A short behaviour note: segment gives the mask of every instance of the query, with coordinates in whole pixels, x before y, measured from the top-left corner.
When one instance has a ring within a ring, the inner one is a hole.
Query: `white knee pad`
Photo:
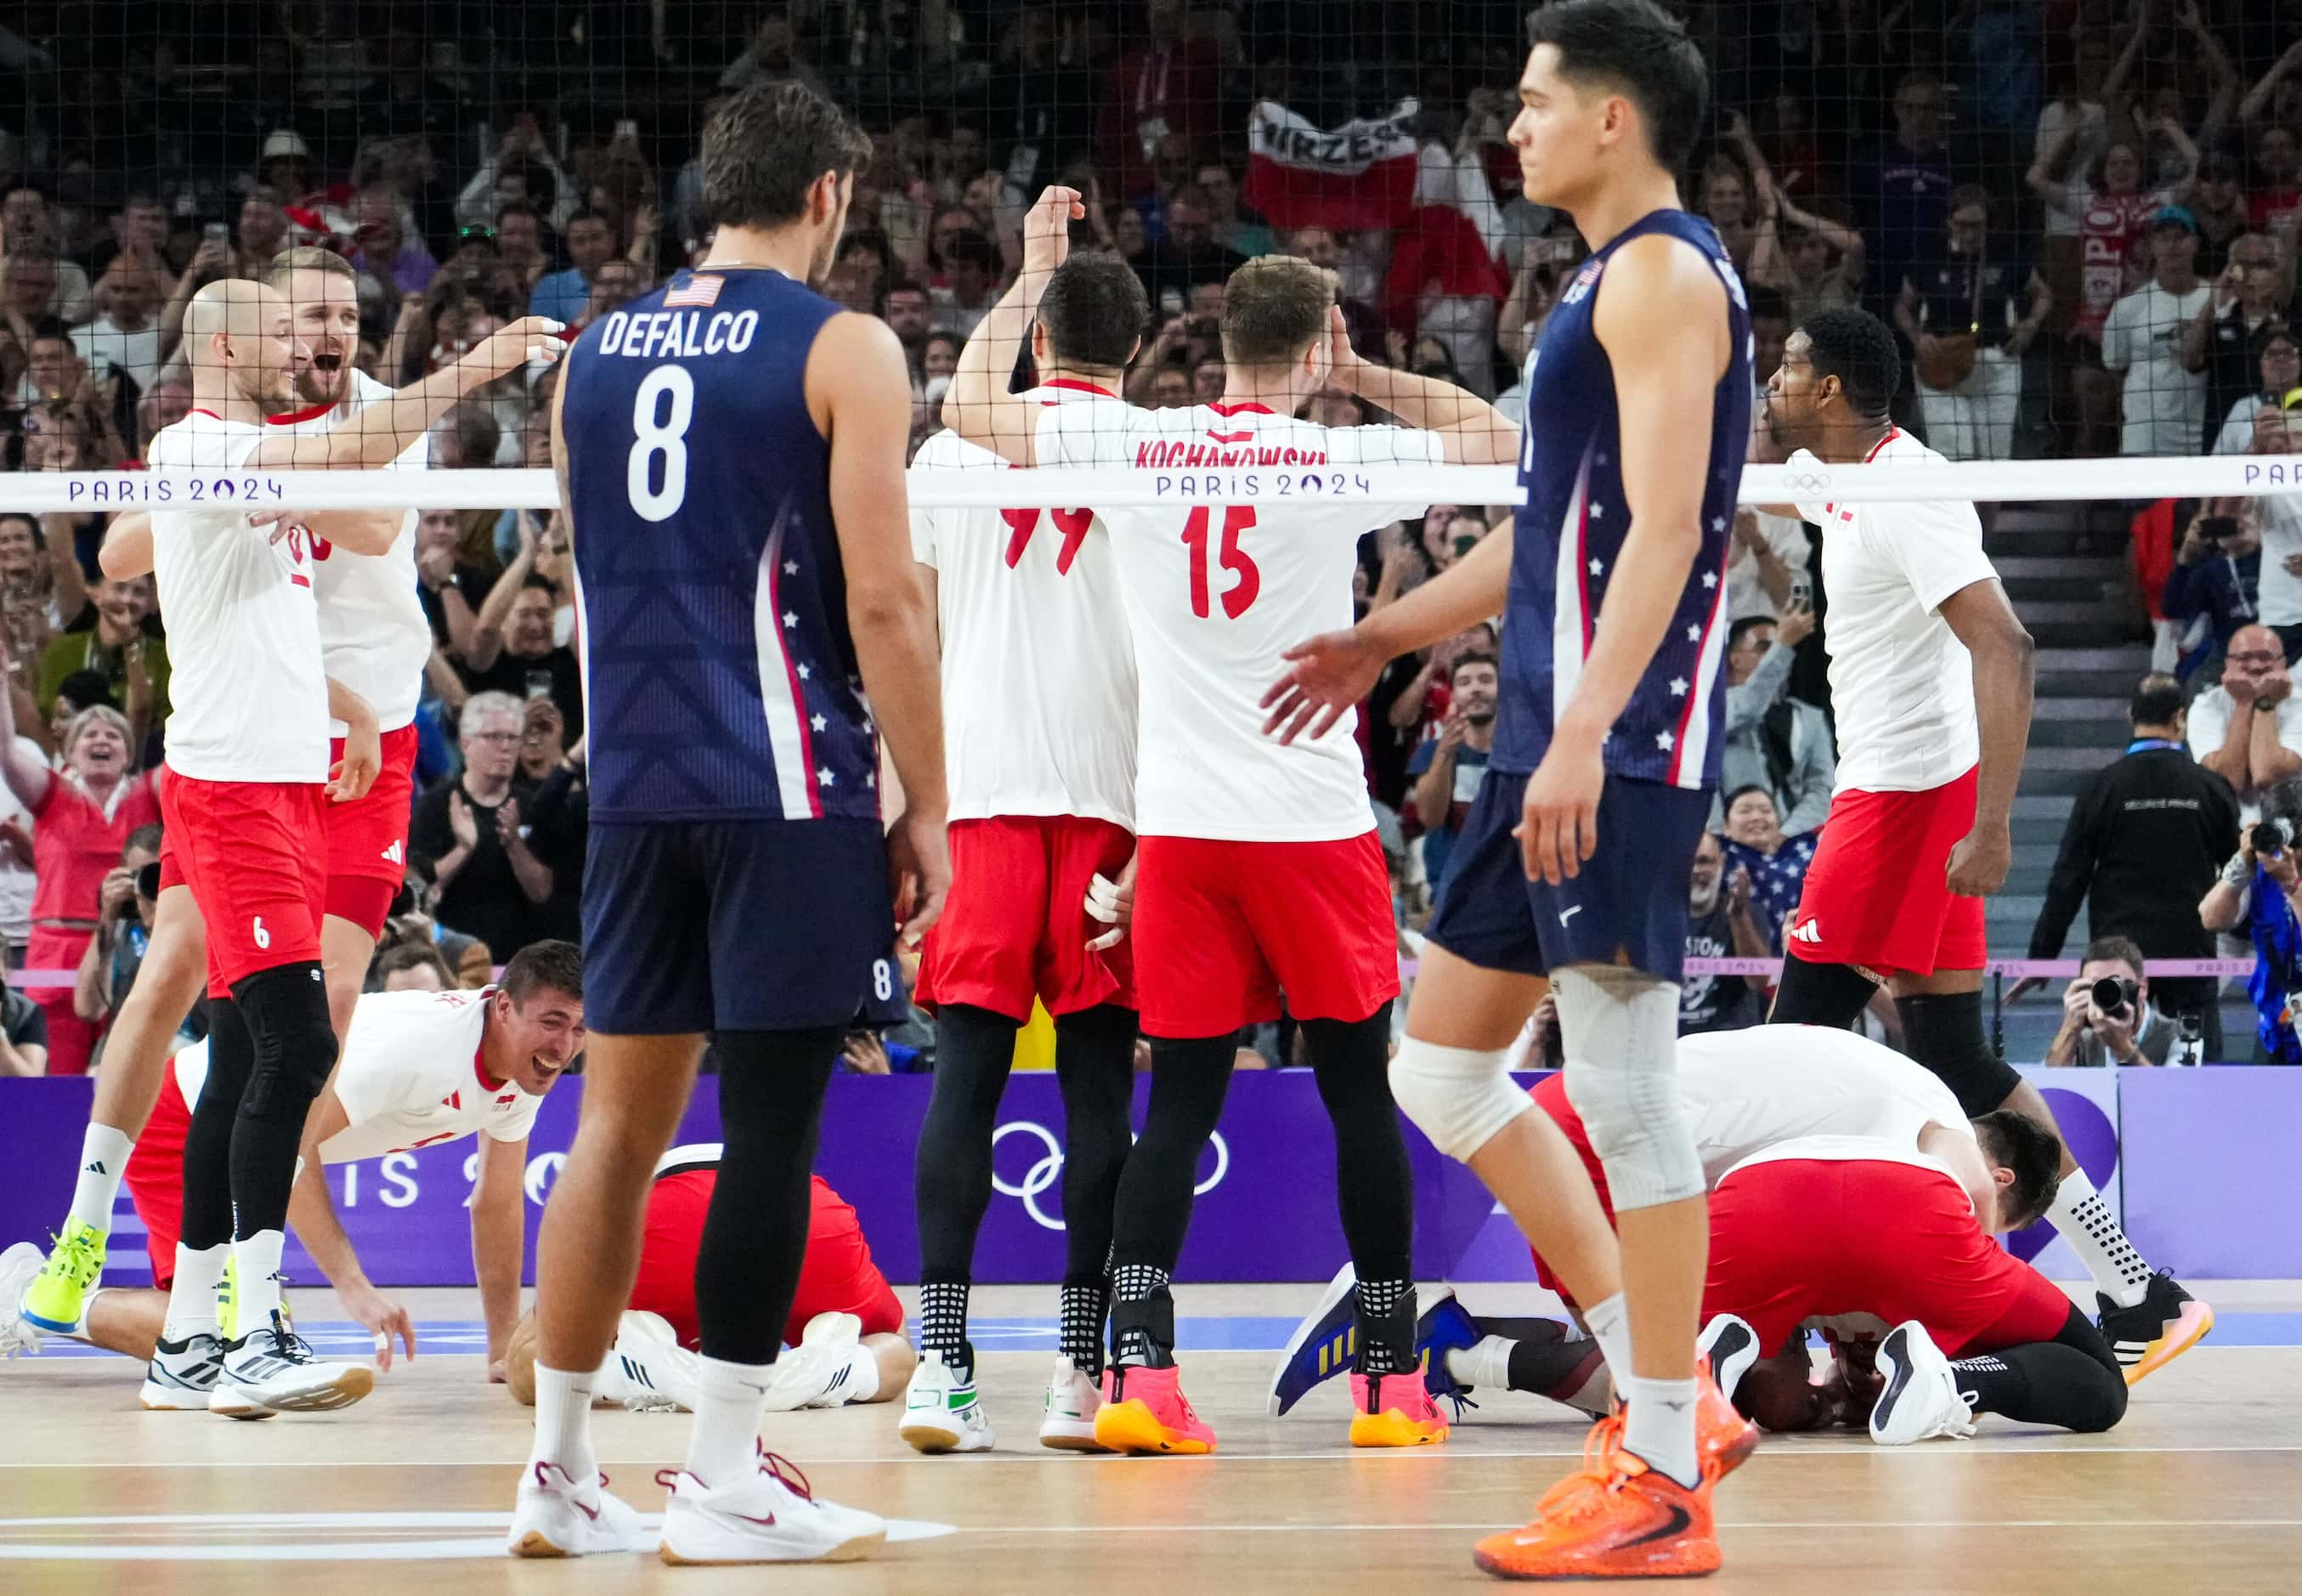
[[[1407,1037],[1389,1065],[1388,1079],[1397,1105],[1441,1153],[1466,1163],[1516,1116],[1533,1110],[1531,1097],[1516,1085],[1505,1066],[1506,1052],[1448,1047]]]
[[[1565,1088],[1606,1171],[1613,1206],[1617,1211],[1657,1205],[1702,1195],[1706,1189],[1699,1152],[1675,1092],[1675,1060],[1680,988],[1641,971],[1619,967],[1578,965],[1554,971],[1553,981],[1566,1053]]]

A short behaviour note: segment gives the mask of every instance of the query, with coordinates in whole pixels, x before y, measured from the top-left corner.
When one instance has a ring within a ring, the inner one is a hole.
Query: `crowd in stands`
[[[716,95],[763,80],[801,79],[859,110],[874,142],[825,291],[895,332],[913,367],[915,444],[932,432],[961,345],[1020,266],[1021,207],[1051,181],[1087,196],[1073,245],[1129,260],[1155,307],[1127,397],[1163,407],[1221,397],[1223,281],[1246,258],[1280,249],[1329,267],[1360,352],[1464,384],[1516,416],[1521,367],[1584,253],[1570,222],[1521,198],[1509,147],[1524,5],[1477,0],[1340,9],[1294,0],[1166,0],[1066,7],[1029,0],[601,0],[582,6],[454,7],[399,0],[221,0],[182,20],[154,6],[36,0],[0,20],[0,63],[24,91],[0,113],[0,469],[42,471],[128,466],[191,402],[179,336],[190,295],[299,242],[335,247],[359,272],[362,369],[390,385],[414,380],[528,312],[585,327],[658,286],[707,244],[693,139]],[[2302,360],[2290,321],[2302,191],[2302,46],[2290,6],[2227,0],[1693,1],[1684,7],[1717,71],[1715,125],[1684,180],[1747,284],[1761,387],[1801,319],[1827,307],[1868,305],[1905,340],[1900,421],[1952,459],[2302,450]],[[584,727],[567,534],[550,513],[429,510],[416,530],[422,601],[434,631],[406,909],[375,979],[465,979],[536,938],[573,935],[584,841]],[[43,866],[50,825],[20,783],[0,794],[0,929],[20,963],[47,928],[109,961],[137,904],[126,827],[78,745],[98,717],[130,773],[155,764],[170,702],[166,634],[149,579],[105,582],[95,567],[103,518],[0,513],[0,623],[19,767],[103,810],[111,844],[71,864],[68,893]],[[1835,780],[1817,531],[1749,510],[1734,528],[1725,787],[1693,890],[1700,952],[1776,955]],[[2136,524],[2135,559],[2163,657],[2196,689],[2187,734],[2248,810],[2294,772],[2258,751],[2302,748],[2302,719],[2280,662],[2302,646],[2302,495],[2152,505]],[[1367,775],[1397,875],[1403,948],[1411,952],[1491,742],[1499,639],[1483,626],[1390,667],[1361,716]],[[1306,126],[1398,139],[1405,164],[1380,216],[1325,214],[1290,199],[1256,129],[1277,109]],[[497,382],[441,421],[424,445],[435,466],[549,466],[550,374],[542,366]],[[1357,599],[1379,608],[1451,566],[1507,515],[1505,507],[1441,505],[1364,541]],[[1760,984],[1702,977],[1686,989],[1688,1027],[1750,1023],[1764,1008]],[[1334,391],[1309,401],[1322,422],[1380,419]],[[102,981],[60,1015],[99,1025]]]

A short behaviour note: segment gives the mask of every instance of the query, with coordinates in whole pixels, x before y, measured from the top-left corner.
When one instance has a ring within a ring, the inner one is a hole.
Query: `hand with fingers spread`
[[[364,1281],[338,1289],[338,1297],[348,1315],[372,1332],[379,1369],[389,1371],[393,1358],[392,1343],[396,1335],[411,1360],[415,1355],[415,1331],[411,1317],[404,1306],[386,1298],[371,1284]]]
[[[1374,687],[1389,660],[1357,628],[1315,636],[1284,652],[1289,669],[1263,696],[1260,706],[1269,711],[1264,726],[1264,734],[1288,746],[1306,732],[1313,739],[1324,735],[1341,716],[1365,699]]]

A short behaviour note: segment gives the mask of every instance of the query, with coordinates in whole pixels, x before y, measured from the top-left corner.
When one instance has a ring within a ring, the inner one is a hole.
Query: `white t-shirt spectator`
[[[1760,583],[1758,558],[1737,538],[1731,541],[1727,574],[1727,601],[1729,624],[1754,616],[1778,617],[1780,608]],[[1775,556],[1795,575],[1808,571],[1811,550],[1800,521],[1757,511],[1756,517],[1760,530]]]
[[[157,321],[135,332],[120,330],[108,315],[71,332],[70,337],[85,362],[98,374],[107,366],[124,372],[140,390],[148,390],[161,366],[162,340]]]
[[[1837,788],[1867,791],[1929,791],[1955,780],[1979,761],[1970,655],[1939,612],[1943,603],[1965,587],[1996,576],[1983,550],[1980,523],[1971,502],[1946,500],[1857,504],[1801,503],[1800,514],[1822,528],[1823,582],[1830,601],[1827,646],[1839,748]],[[1864,462],[1944,464],[1942,456],[1895,428]],[[1793,469],[1825,470],[1815,456],[1801,449],[1788,461]]]
[[[2063,171],[2071,173],[2092,173],[2109,146],[2106,111],[2098,102],[2083,102],[2074,109],[2061,99],[2049,104],[2038,113],[2032,157],[2051,149],[2075,116],[2079,127]],[[2079,237],[2082,228],[2079,215],[2071,210],[2051,205],[2046,207],[2046,237]]]
[[[1078,816],[1133,827],[1138,686],[1134,657],[1109,529],[1088,509],[944,508],[912,511],[913,557],[937,572],[950,811],[953,820],[1001,816]],[[921,467],[1004,469],[1003,458],[945,429],[924,441],[913,464]],[[1065,403],[1066,391],[1042,388],[1036,391],[1045,404]]]
[[[215,782],[323,782],[330,765],[329,727],[310,536],[299,526],[274,538],[277,528],[250,525],[248,499],[212,508],[155,509],[153,515],[155,574],[170,634],[172,709],[165,727],[169,766],[186,777]],[[198,409],[154,436],[147,458],[155,470],[204,470],[227,474],[217,480],[253,483],[243,465],[264,441],[267,429]]]
[[[1424,504],[1271,498],[1232,506],[1180,503],[1097,511],[1110,527],[1138,659],[1140,686],[1137,807],[1138,834],[1253,842],[1340,840],[1374,829],[1354,711],[1323,734],[1284,746],[1264,735],[1261,701],[1285,651],[1307,637],[1348,627],[1353,619],[1352,577],[1359,536],[1393,521],[1423,515]],[[1441,463],[1444,442],[1436,433],[1384,426],[1327,427],[1281,415],[1254,401],[1143,411],[1116,400],[1085,399],[1041,410],[1034,452],[1042,466],[1123,466],[1174,479],[1260,471],[1328,477],[1354,465]]]
[[[2262,542],[2257,601],[2262,624],[2280,628],[2302,623],[2302,579],[2287,570],[2285,562],[2289,558],[2302,553],[2302,494],[2287,493],[2258,497],[2254,504]]]
[[[2194,757],[2200,760],[2221,748],[2227,737],[2235,706],[2229,692],[2218,684],[2203,691],[2190,703],[2187,723],[2189,747]],[[2278,740],[2287,749],[2302,755],[2302,695],[2289,695],[2276,709]],[[2241,801],[2241,823],[2249,825],[2260,818],[2259,802]],[[2271,563],[2266,545],[2264,562],[2266,576]]]
[[[2127,457],[2195,455],[2205,422],[2206,373],[2187,371],[2180,357],[2182,332],[2211,296],[2211,287],[2201,281],[2186,294],[2170,294],[2154,280],[2115,303],[2104,329],[2103,357],[2106,368],[2124,374],[2121,453]]]

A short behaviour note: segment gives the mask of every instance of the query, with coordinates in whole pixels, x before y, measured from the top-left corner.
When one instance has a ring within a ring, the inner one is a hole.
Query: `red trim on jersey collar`
[[[1900,436],[1899,428],[1891,426],[1888,433],[1882,437],[1864,458],[1862,463],[1867,465],[1873,462],[1880,451],[1889,443]]]
[[[1242,413],[1276,414],[1266,406],[1258,401],[1241,401],[1235,403],[1226,403],[1222,401],[1210,401],[1207,407],[1219,415],[1228,416]]]
[[[509,1082],[493,1079],[484,1068],[484,1052],[487,1026],[483,1017],[481,1038],[475,1048],[474,1062],[475,1076],[483,1089],[490,1093],[500,1092]],[[492,985],[482,990],[480,1000],[483,1004],[491,1003],[497,987]]]
[[[335,408],[340,401],[330,401],[298,410],[269,416],[265,419],[265,424],[282,426],[298,424],[317,419]]]
[[[194,407],[187,412],[190,415],[204,416],[213,419],[223,419],[218,414],[203,407]]]
[[[1056,378],[1045,382],[1042,386],[1050,389],[1079,391],[1091,393],[1106,398],[1118,398],[1111,391],[1098,384],[1071,378]]]

